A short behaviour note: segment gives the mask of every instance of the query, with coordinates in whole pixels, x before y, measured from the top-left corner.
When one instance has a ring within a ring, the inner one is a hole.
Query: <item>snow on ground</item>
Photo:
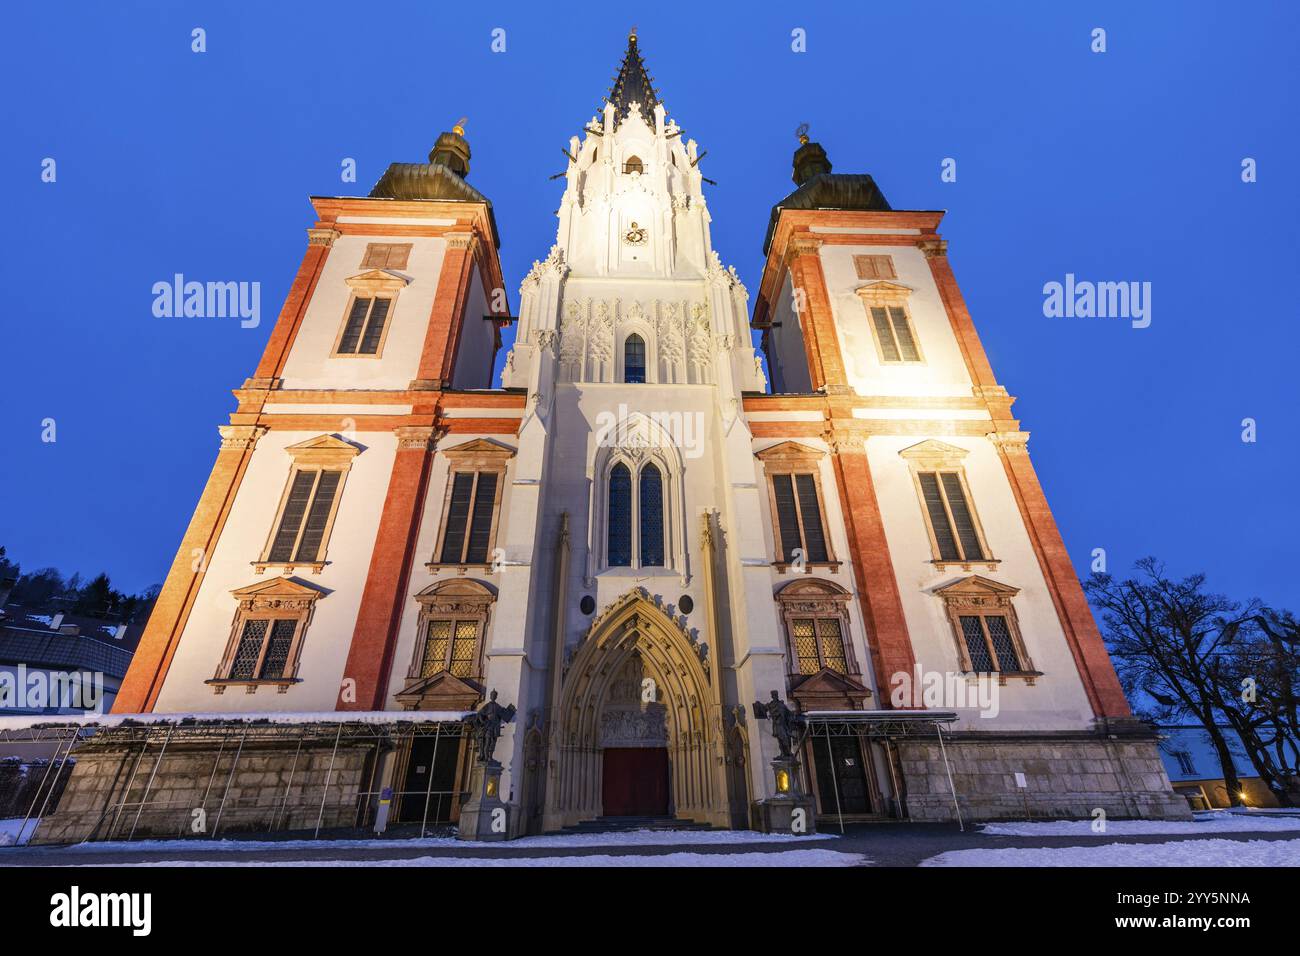
[[[108,864],[123,867],[183,867],[206,866],[235,867],[480,867],[485,866],[522,867],[770,867],[774,861],[772,854],[763,852],[707,853],[676,852],[663,855],[612,855],[525,857],[424,857],[367,861],[352,860],[246,861],[181,861],[177,860],[145,863]],[[870,865],[870,861],[861,855],[816,849],[783,851],[775,860],[782,866],[803,867],[837,867]]]
[[[1039,837],[1056,836],[1205,835],[1233,832],[1259,832],[1300,831],[1300,817],[1268,816],[1220,811],[1200,814],[1192,821],[1126,820],[1107,820],[1103,832],[1093,831],[1094,820],[1066,820],[989,824],[983,825],[980,832],[986,835]]]
[[[1240,841],[1220,839],[1178,841],[1158,844],[1126,844],[1116,843],[1094,846],[960,850],[947,852],[923,861],[920,865],[930,867],[1195,867],[1215,866],[1236,867],[1300,867],[1300,840]]]
[[[10,846],[23,843],[30,837],[39,821],[34,819],[27,822],[27,826],[23,830],[23,818],[11,818],[9,819],[0,819],[0,847]],[[20,830],[23,831],[20,838]]]
[[[809,836],[796,836],[788,834],[763,834],[751,831],[634,830],[621,832],[565,834],[526,837],[502,843],[462,842],[453,837],[343,840],[248,840],[232,839],[148,840],[81,843],[61,849],[71,852],[186,852],[259,851],[342,848],[351,849],[453,848],[467,850],[502,848],[519,849],[554,849],[596,847],[699,845],[728,845],[794,843],[809,840]],[[838,835],[818,834],[810,838],[819,840],[838,839]],[[15,829],[20,821],[14,821]]]

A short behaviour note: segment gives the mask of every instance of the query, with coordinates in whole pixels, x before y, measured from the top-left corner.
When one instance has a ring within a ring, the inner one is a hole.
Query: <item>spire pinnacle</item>
[[[614,84],[605,99],[615,107],[615,122],[619,124],[629,112],[631,103],[639,103],[641,110],[641,115],[649,120],[653,115],[654,108],[659,104],[658,92],[654,87],[639,50],[637,34],[637,29],[634,25],[628,33],[628,44],[620,67],[614,79]]]

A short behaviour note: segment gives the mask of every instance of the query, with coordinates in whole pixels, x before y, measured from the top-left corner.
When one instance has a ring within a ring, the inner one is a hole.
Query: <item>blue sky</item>
[[[304,251],[310,194],[364,194],[391,161],[423,161],[438,133],[464,114],[474,154],[470,182],[495,202],[512,307],[524,272],[553,243],[563,145],[597,109],[633,24],[670,113],[706,151],[715,247],[756,292],[769,207],[789,191],[795,125],[806,120],[840,172],[871,172],[895,208],[943,209],[951,260],[999,378],[1015,396],[1038,470],[1077,567],[1086,573],[1092,548],[1105,547],[1113,572],[1151,552],[1178,573],[1207,570],[1213,588],[1297,607],[1290,548],[1297,530],[1296,307],[1297,12],[1294,5],[865,3],[822,11],[742,4],[596,4],[567,15],[557,5],[452,5],[394,0],[381,5],[314,3],[10,3],[0,44],[4,141],[0,173],[10,225],[1,262],[5,292],[0,540],[24,566],[109,573],[120,588],[139,589],[163,578],[216,453],[216,428],[235,406],[230,391],[252,372]],[[1152,282],[1152,326],[1138,331],[1122,320],[1044,318],[1042,286],[1070,272],[1084,279]],[[261,282],[263,323],[251,330],[230,319],[155,319],[150,288],[179,272],[193,279]],[[1242,158],[1258,160],[1258,183],[1241,182]],[[339,181],[344,157],[357,159],[358,183]],[[192,28],[207,30],[207,53],[190,52]],[[1092,28],[1107,30],[1107,53],[1090,52]],[[957,183],[940,182],[943,158],[957,159]],[[41,182],[43,158],[57,160],[57,182]],[[489,49],[494,27],[506,29],[506,53]],[[807,53],[791,52],[793,29],[806,30]],[[1240,440],[1245,417],[1257,420],[1257,442]],[[43,419],[56,420],[57,442],[41,442]]]

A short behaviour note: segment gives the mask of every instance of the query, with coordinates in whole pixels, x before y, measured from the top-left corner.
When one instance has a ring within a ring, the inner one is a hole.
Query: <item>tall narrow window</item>
[[[354,299],[336,348],[336,355],[375,355],[379,352],[392,300],[386,297],[359,297]]]
[[[821,695],[828,693],[838,697],[839,691],[829,691],[826,684],[807,684],[805,679],[824,670],[832,671],[849,679],[843,686],[851,699],[858,701],[870,695],[856,680],[859,670],[851,648],[848,608],[853,596],[846,590],[826,580],[810,577],[797,579],[781,588],[775,595],[785,625],[788,651],[787,664],[791,690],[804,705],[840,706],[849,703],[842,698],[836,702]]]
[[[251,619],[245,621],[242,634],[230,674],[230,680],[273,680],[282,678],[298,623],[296,619]]]
[[[886,363],[920,362],[920,356],[905,309],[900,306],[872,306],[871,313],[882,356]]]
[[[632,334],[625,340],[624,357],[624,383],[644,383],[646,379],[646,354],[645,343],[639,335]]]
[[[631,565],[632,545],[631,474],[627,467],[620,463],[614,467],[610,473],[608,485],[608,565],[612,567],[626,567]]]
[[[404,686],[395,695],[398,703],[407,710],[466,710],[476,706],[481,696],[483,645],[487,631],[490,605],[497,599],[495,591],[483,583],[459,575],[430,585],[414,596],[420,606],[414,650]]]
[[[835,564],[833,549],[828,539],[823,515],[824,503],[818,470],[824,452],[793,442],[784,442],[757,453],[768,475],[770,496],[775,533],[778,564],[812,563]]]
[[[798,559],[797,548],[801,553],[804,561],[826,562],[828,557],[816,484],[813,474],[777,474],[772,476],[773,490],[781,539],[782,561],[792,562]]]
[[[513,450],[499,443],[485,439],[475,439],[440,452],[449,462],[440,530],[428,568],[435,571],[442,565],[492,565],[508,459],[513,455]]]
[[[934,591],[944,602],[957,639],[962,670],[966,672],[1014,675],[1030,682],[1037,676],[1020,632],[1013,601],[1018,589],[977,575],[973,575]]]
[[[640,488],[640,563],[642,567],[663,567],[664,560],[663,484],[659,469],[653,464],[647,464],[642,469],[639,476]]]
[[[229,643],[213,679],[208,681],[220,694],[231,681],[248,685],[251,693],[259,683],[275,683],[283,686],[295,682],[300,647],[315,601],[322,596],[322,592],[288,577],[281,577],[232,591],[239,604]]]
[[[451,484],[439,560],[442,564],[488,564],[497,503],[499,474],[495,472],[454,472],[451,476]]]
[[[987,559],[960,476],[957,472],[919,472],[917,476],[940,561],[978,561]]]
[[[313,563],[320,560],[324,538],[331,517],[342,471],[323,470],[300,470],[295,473],[267,559],[270,563]]]

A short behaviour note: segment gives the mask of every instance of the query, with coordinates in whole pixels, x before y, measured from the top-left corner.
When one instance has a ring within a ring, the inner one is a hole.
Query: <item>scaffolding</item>
[[[268,832],[284,828],[291,812],[309,806],[305,799],[291,805],[292,790],[304,748],[329,748],[330,757],[319,800],[309,805],[317,808],[313,839],[319,839],[331,790],[335,783],[335,763],[341,747],[362,744],[373,748],[365,788],[358,787],[355,827],[365,827],[373,818],[371,814],[379,799],[422,800],[421,837],[428,833],[431,806],[437,801],[435,821],[440,818],[444,800],[454,801],[464,795],[460,789],[433,790],[434,766],[440,746],[457,746],[468,733],[464,712],[360,712],[352,714],[194,715],[125,715],[0,718],[0,743],[51,743],[55,749],[18,832],[21,841],[26,838],[28,823],[43,819],[62,771],[79,746],[89,744],[135,754],[123,789],[110,788],[98,817],[84,838],[93,840],[103,824],[111,818],[106,831],[109,840],[126,830],[126,841],[134,840],[143,814],[201,809],[206,816],[214,800],[214,823],[201,831],[210,840],[221,835],[223,818],[240,808],[230,793],[247,744],[273,744],[294,748],[282,796],[271,810]],[[200,804],[150,799],[159,771],[170,748],[198,745],[212,748],[215,754]],[[382,755],[395,751],[408,755],[415,740],[433,738],[427,786],[419,791],[376,786]],[[133,800],[137,779],[143,780],[143,788]],[[183,819],[176,836],[185,836]],[[229,754],[229,768],[220,772]]]
[[[959,827],[964,832],[964,825],[944,738],[944,727],[958,721],[958,714],[953,711],[888,709],[879,710],[812,711],[805,713],[808,738],[820,737],[826,739],[829,753],[831,737],[855,737],[861,740],[883,740],[887,747],[898,738],[937,737]],[[902,808],[900,782],[892,753],[887,750],[886,761],[891,777],[891,786],[900,817]],[[842,834],[845,828],[836,774],[832,767],[831,778],[838,823]]]

